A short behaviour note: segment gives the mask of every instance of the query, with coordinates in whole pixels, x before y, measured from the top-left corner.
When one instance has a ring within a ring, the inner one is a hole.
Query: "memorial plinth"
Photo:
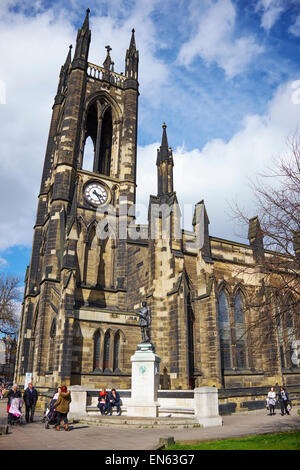
[[[127,416],[144,417],[158,417],[158,412],[157,391],[159,387],[160,371],[159,365],[161,360],[159,356],[155,352],[154,346],[150,343],[143,343],[138,345],[135,354],[131,357],[132,367],[131,390],[131,399],[127,407]]]
[[[218,426],[222,426],[222,419],[219,415],[218,402],[218,392],[217,388],[213,387],[203,386],[205,387],[195,388],[194,390],[195,416],[198,421],[203,427]]]

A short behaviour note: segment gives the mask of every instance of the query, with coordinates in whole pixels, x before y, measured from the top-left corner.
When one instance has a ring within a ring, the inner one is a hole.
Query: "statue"
[[[150,310],[147,306],[147,302],[143,300],[142,305],[142,306],[137,313],[139,316],[139,324],[141,328],[142,338],[142,343],[151,343],[151,332],[150,328],[151,322],[151,314]]]

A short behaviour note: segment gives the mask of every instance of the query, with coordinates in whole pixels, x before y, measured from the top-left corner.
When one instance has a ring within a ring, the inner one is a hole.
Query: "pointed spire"
[[[72,47],[72,43],[69,47],[69,52],[68,52],[66,60],[64,66],[65,70],[67,71],[71,62],[71,52],[73,45]]]
[[[163,130],[161,144],[160,149],[158,149],[157,154],[157,163],[155,164],[159,165],[161,161],[168,161],[173,162],[172,154],[172,150],[170,148],[169,150],[167,134],[166,130],[167,126],[165,122],[164,122],[162,126]]]
[[[107,49],[107,55],[104,62],[103,61],[103,66],[105,70],[103,74],[103,80],[111,81],[110,80],[110,74],[112,70],[113,72],[113,67],[114,63],[111,58],[110,53],[110,51],[113,49],[108,45],[104,47]]]
[[[162,126],[163,130],[162,135],[161,145],[157,152],[157,159],[156,163],[158,171],[158,195],[169,194],[173,193],[173,166],[174,166],[172,153],[172,149],[168,145],[168,141],[166,129],[167,127],[164,121]]]
[[[163,130],[162,138],[161,147],[168,148],[168,142],[166,129],[167,127],[166,123],[164,122],[162,126]]]
[[[58,104],[62,102],[64,88],[66,87],[68,76],[69,67],[71,63],[71,54],[72,44],[71,46],[70,44],[69,49],[64,65],[61,67],[59,80],[56,97],[55,98],[55,103]]]
[[[134,52],[132,51],[136,51],[135,34],[134,36],[135,31],[134,27],[132,30],[132,34],[129,48],[129,51]]]
[[[103,63],[104,68],[108,70],[110,70],[110,69],[112,62],[110,54],[110,51],[113,49],[108,45],[104,47],[107,49],[107,55],[104,62]]]
[[[89,17],[90,9],[88,8],[87,7],[85,19],[82,26],[81,30],[84,31],[88,31],[89,27]]]
[[[76,45],[73,62],[72,67],[81,69],[86,70],[87,66],[88,55],[90,42],[91,38],[91,32],[89,28],[89,14],[91,10],[87,9],[85,19],[81,28],[79,29],[77,34]]]
[[[138,77],[138,71],[139,53],[136,48],[135,35],[135,31],[133,28],[129,47],[126,52],[125,67],[125,76],[130,79],[133,79],[137,81]]]

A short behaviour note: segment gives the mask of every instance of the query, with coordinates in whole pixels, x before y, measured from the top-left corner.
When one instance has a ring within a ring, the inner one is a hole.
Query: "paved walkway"
[[[132,450],[152,450],[158,443],[160,437],[174,436],[175,440],[186,441],[215,439],[283,431],[300,430],[300,416],[294,407],[291,415],[282,417],[279,412],[274,416],[268,416],[265,410],[250,412],[223,417],[223,427],[182,429],[124,428],[115,426],[109,427],[88,426],[83,424],[70,424],[70,432],[61,431],[57,432],[53,428],[45,429],[37,415],[36,422],[27,425],[11,427],[10,434],[0,436],[0,450]],[[0,402],[0,417],[5,418],[6,412],[6,399]]]

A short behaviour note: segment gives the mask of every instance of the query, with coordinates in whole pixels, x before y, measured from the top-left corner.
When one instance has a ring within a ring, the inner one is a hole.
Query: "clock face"
[[[84,191],[84,195],[86,199],[91,205],[95,206],[99,206],[107,202],[108,198],[108,193],[106,188],[101,184],[96,182],[93,182],[86,185]]]

